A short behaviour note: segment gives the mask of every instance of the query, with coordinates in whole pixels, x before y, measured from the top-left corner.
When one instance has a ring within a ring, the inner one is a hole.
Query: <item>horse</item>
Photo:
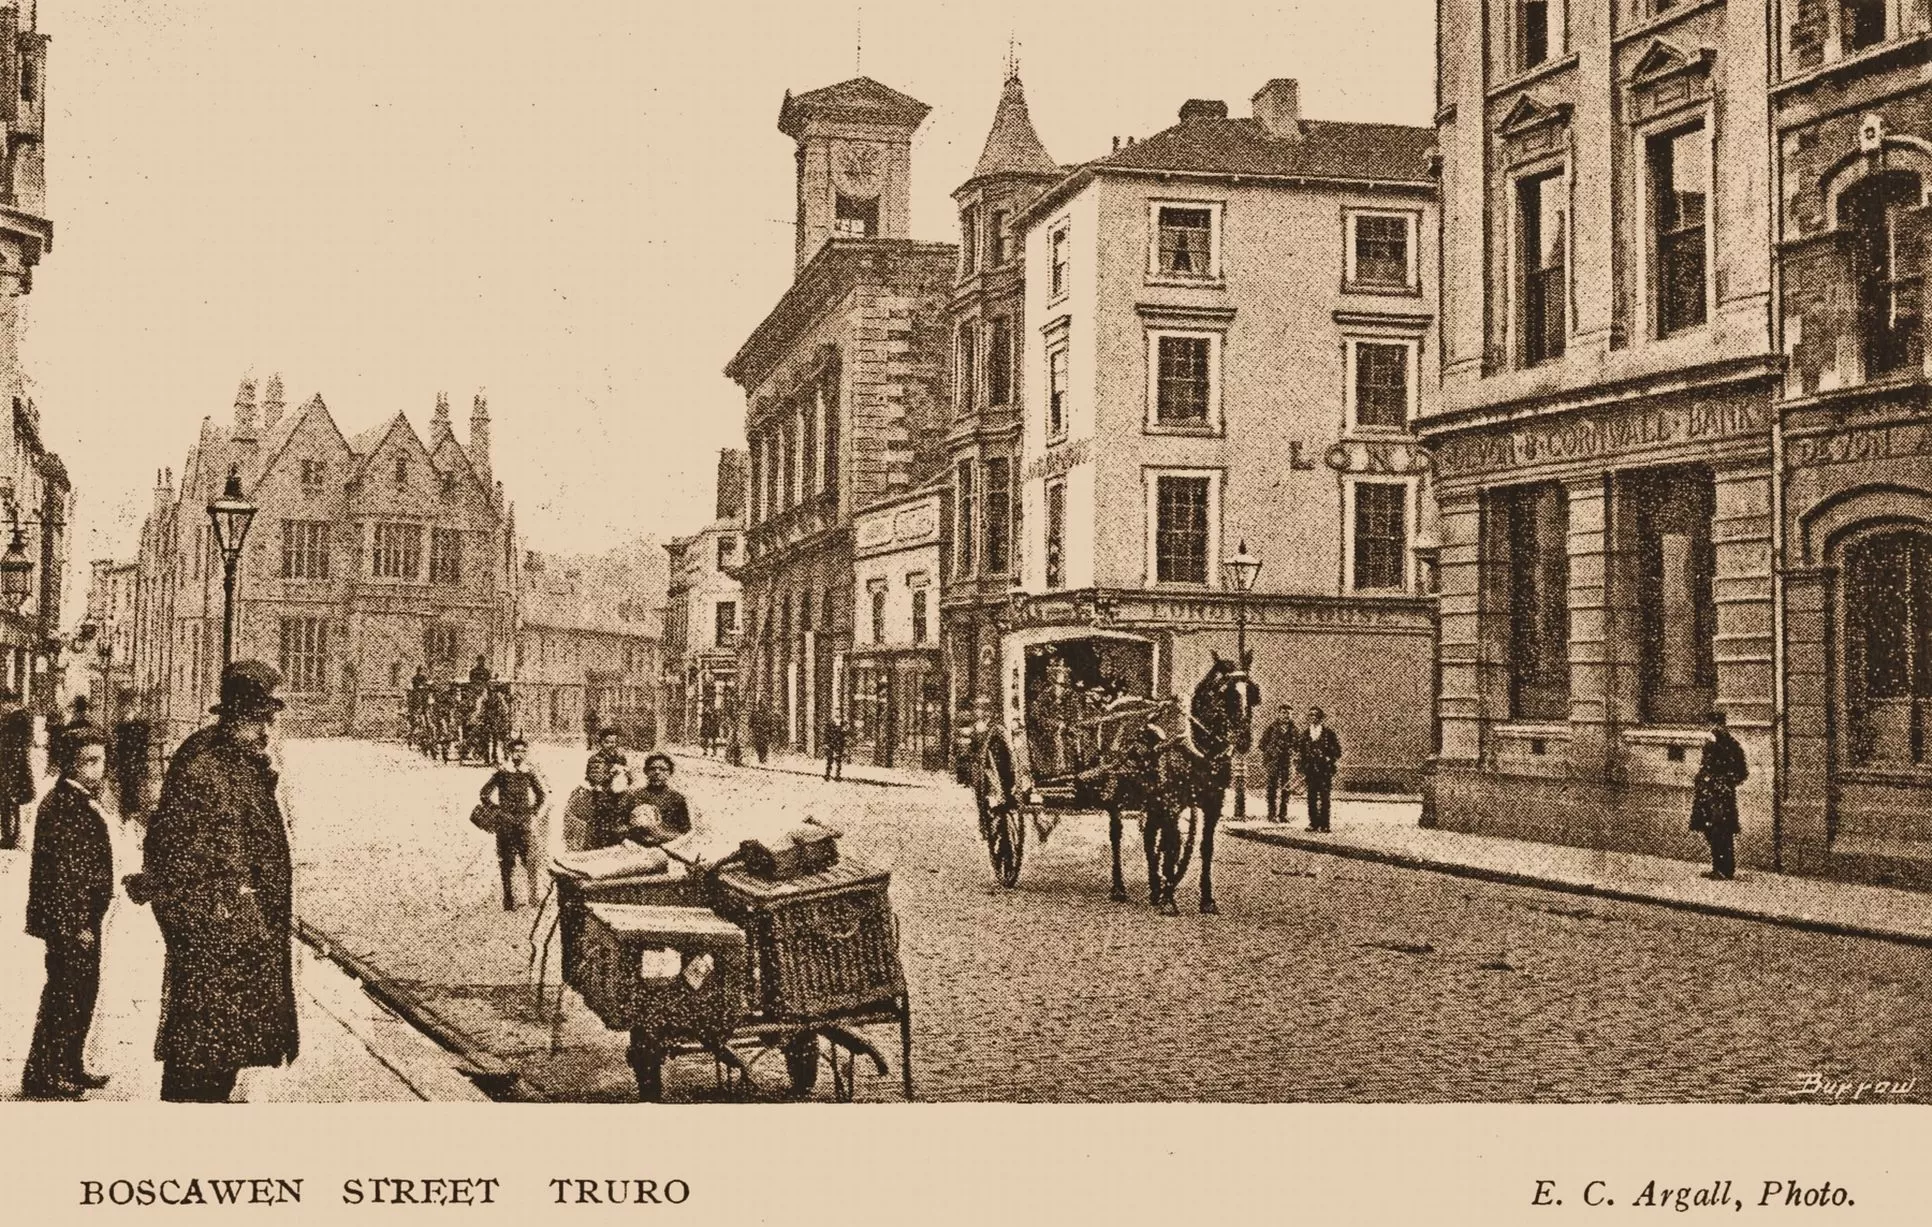
[[[1214,653],[1212,664],[1192,692],[1183,729],[1165,730],[1150,722],[1124,757],[1106,801],[1112,856],[1112,899],[1127,900],[1120,855],[1123,810],[1138,809],[1146,814],[1142,832],[1151,904],[1167,915],[1179,914],[1173,897],[1192,848],[1184,848],[1179,824],[1181,811],[1196,808],[1200,811],[1200,913],[1215,914],[1219,911],[1211,886],[1215,835],[1232,772],[1233,753],[1246,750],[1251,733],[1251,714],[1260,704],[1260,689],[1251,679],[1252,650],[1247,650],[1237,664]],[[1191,843],[1195,832],[1190,826],[1186,842]]]

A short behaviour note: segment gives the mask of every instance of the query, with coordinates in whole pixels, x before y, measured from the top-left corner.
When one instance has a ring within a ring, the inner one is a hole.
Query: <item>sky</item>
[[[717,449],[741,445],[742,397],[721,368],[790,284],[793,146],[775,127],[781,98],[865,73],[932,106],[913,150],[913,237],[954,240],[953,190],[969,173],[985,140],[1014,38],[1034,122],[1052,156],[1065,164],[1105,154],[1114,136],[1153,134],[1191,97],[1225,99],[1236,116],[1268,78],[1297,77],[1308,117],[1429,125],[1433,108],[1433,0],[1281,0],[1267,5],[911,0],[890,4],[520,0],[41,0],[39,27],[51,36],[47,141],[53,248],[36,271],[22,358],[49,444],[65,458],[77,488],[73,561],[133,555],[157,467],[179,467],[204,415],[227,424],[239,379],[282,373],[292,406],[319,391],[347,434],[404,410],[425,435],[437,391],[449,392],[460,437],[474,391],[488,392],[496,467],[530,548],[584,551],[691,532],[710,520]]]

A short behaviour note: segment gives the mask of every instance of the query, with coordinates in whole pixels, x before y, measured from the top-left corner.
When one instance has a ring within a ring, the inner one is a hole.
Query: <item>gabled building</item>
[[[728,448],[719,455],[714,520],[701,531],[666,544],[669,568],[663,642],[664,673],[662,706],[667,740],[683,744],[696,744],[705,716],[735,721],[738,705],[738,648],[743,615],[742,592],[737,573],[743,559],[746,452]]]
[[[945,463],[943,440],[949,417],[947,304],[958,254],[955,246],[910,238],[910,142],[928,107],[869,78],[863,77],[784,99],[777,126],[796,144],[795,281],[724,368],[743,390],[750,475],[742,582],[746,629],[739,642],[740,740],[751,744],[744,714],[755,704],[772,714],[773,743],[815,753],[826,722],[844,710],[847,697],[846,655],[854,644],[852,520],[860,510],[919,485]]]
[[[205,509],[234,470],[247,497],[259,506],[238,568],[234,655],[276,663],[284,673],[290,731],[322,735],[388,735],[403,728],[405,691],[419,664],[439,678],[466,676],[478,655],[499,675],[507,670],[510,647],[510,516],[500,488],[489,482],[489,410],[481,392],[473,400],[468,447],[455,442],[447,399],[439,393],[427,443],[401,412],[351,438],[344,435],[319,394],[290,411],[277,375],[268,379],[258,406],[254,380],[242,380],[227,430],[205,419],[175,488],[170,470],[159,479],[141,545],[135,680],[170,744],[205,720],[221,666],[222,566]]]
[[[526,736],[576,738],[595,726],[618,727],[627,745],[644,748],[655,743],[659,728],[656,687],[659,672],[660,614],[658,597],[665,585],[664,563],[655,545],[636,543],[595,555],[558,555],[525,551],[516,603],[515,649],[510,670],[517,728]]]
[[[1015,733],[1027,720],[1021,697],[1063,666],[1080,685],[1117,681],[1140,693],[1187,694],[1217,654],[1233,657],[1242,609],[1264,703],[1324,707],[1348,744],[1340,773],[1347,788],[1413,789],[1431,748],[1433,484],[1412,427],[1436,407],[1436,190],[1429,128],[1303,119],[1294,80],[1272,80],[1254,95],[1251,116],[1231,117],[1223,101],[1189,100],[1173,126],[1074,169],[1015,215],[1024,261],[1023,413],[1013,479],[1019,492],[1017,590],[1004,619],[1002,720]],[[1244,545],[1263,562],[1253,594],[1239,602],[1222,565]]]

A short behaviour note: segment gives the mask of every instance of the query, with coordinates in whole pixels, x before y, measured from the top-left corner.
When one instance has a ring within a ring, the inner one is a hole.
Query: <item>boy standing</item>
[[[112,851],[108,825],[97,801],[106,779],[106,739],[92,727],[71,732],[61,741],[60,778],[39,807],[34,834],[26,916],[26,932],[45,941],[47,977],[21,1085],[27,1098],[77,1099],[85,1090],[102,1088],[109,1079],[86,1072],[82,1058],[98,995],[101,925],[114,891]]]
[[[513,871],[519,859],[523,863],[527,879],[529,900],[533,905],[539,897],[537,870],[531,855],[530,840],[534,819],[545,801],[546,793],[539,775],[524,763],[528,744],[518,737],[508,742],[508,764],[497,768],[480,791],[478,800],[501,811],[503,820],[494,833],[502,885],[502,905],[504,910],[514,910]]]

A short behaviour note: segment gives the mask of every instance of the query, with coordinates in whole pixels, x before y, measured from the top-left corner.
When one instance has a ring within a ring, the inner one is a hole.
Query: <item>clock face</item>
[[[847,144],[841,146],[836,153],[837,165],[843,184],[863,194],[871,194],[875,189],[879,171],[879,151],[877,147],[869,144]]]

